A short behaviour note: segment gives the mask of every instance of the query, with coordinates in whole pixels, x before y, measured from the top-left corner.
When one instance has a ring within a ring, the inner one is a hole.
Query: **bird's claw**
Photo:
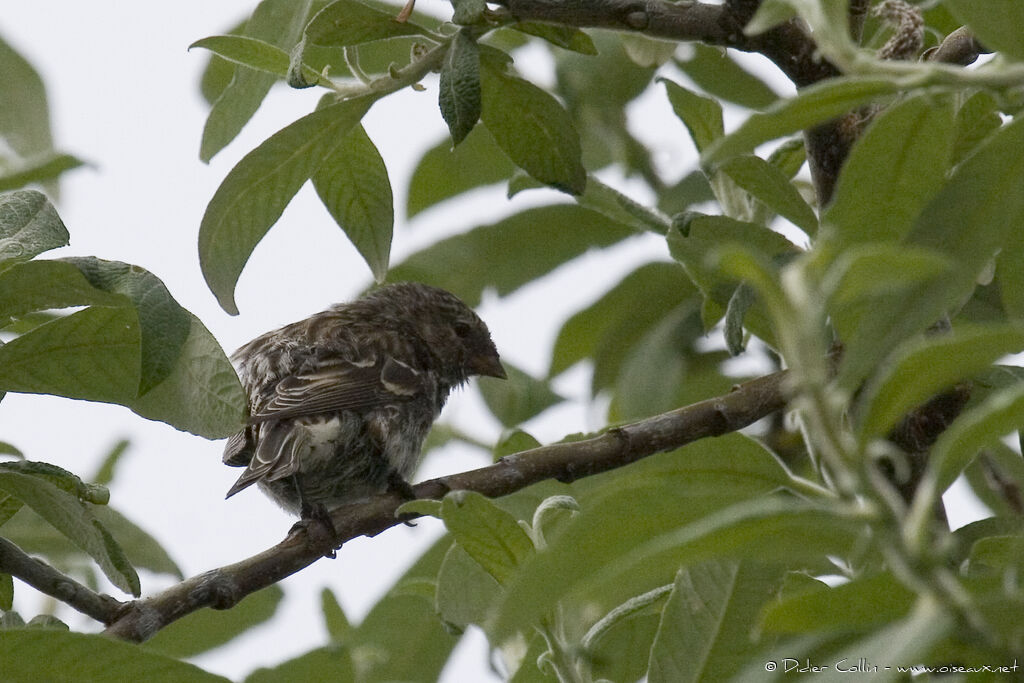
[[[325,506],[319,503],[311,504],[303,503],[300,513],[300,520],[294,524],[288,535],[301,531],[310,533],[310,523],[320,525],[322,531],[327,533],[332,540],[336,538],[338,534],[329,512]],[[330,559],[336,559],[336,549],[332,548],[323,554]]]

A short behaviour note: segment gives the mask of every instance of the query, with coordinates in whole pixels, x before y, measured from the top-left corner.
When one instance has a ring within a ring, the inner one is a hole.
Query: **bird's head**
[[[456,296],[443,289],[419,283],[407,282],[387,286],[373,292],[369,297],[386,297],[402,307],[402,318],[411,322],[416,334],[423,339],[447,375],[457,383],[473,375],[507,378],[487,326],[474,311]]]

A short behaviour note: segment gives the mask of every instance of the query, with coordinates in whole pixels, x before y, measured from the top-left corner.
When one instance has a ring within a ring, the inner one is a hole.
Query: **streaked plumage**
[[[402,484],[418,464],[423,440],[452,390],[473,375],[505,376],[487,327],[473,311],[451,293],[415,282],[384,286],[351,303],[341,304],[252,340],[232,356],[249,397],[251,418],[246,429],[229,439],[223,457],[225,464],[247,468],[227,493],[229,497],[254,483],[289,512],[308,516],[316,508],[328,508],[359,499]]]

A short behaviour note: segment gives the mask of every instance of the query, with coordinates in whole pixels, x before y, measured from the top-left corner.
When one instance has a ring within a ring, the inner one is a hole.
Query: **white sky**
[[[193,40],[227,30],[256,5],[248,0],[183,0],[172,5],[108,0],[87,1],[0,1],[0,34],[38,68],[48,88],[57,147],[92,164],[65,176],[59,211],[71,234],[71,246],[52,255],[92,255],[141,265],[160,276],[180,303],[200,317],[229,352],[255,335],[353,296],[369,282],[368,270],[306,186],[256,251],[242,275],[236,293],[241,315],[233,319],[219,308],[200,277],[195,238],[205,205],[234,162],[272,133],[312,109],[319,93],[277,87],[239,138],[207,166],[198,161],[198,146],[207,109],[197,90],[206,52],[185,50]],[[54,398],[8,394],[0,406],[0,439],[20,447],[29,459],[52,462],[86,477],[116,440],[125,436],[133,442],[112,487],[112,504],[160,540],[187,575],[236,561],[280,541],[293,521],[253,489],[225,502],[222,497],[239,472],[220,464],[221,442],[210,442],[140,418],[123,408]],[[346,544],[334,561],[323,560],[282,583],[288,598],[278,619],[197,663],[236,680],[258,665],[272,665],[327,641],[319,613],[319,592],[325,584],[335,590],[350,618],[356,622],[440,530],[431,519],[412,529],[399,526],[372,540],[359,539]],[[436,80],[430,79],[426,93],[403,92],[378,103],[364,123],[389,167],[399,208],[392,262],[445,234],[513,212],[542,196],[530,192],[506,204],[503,189],[475,193],[475,202],[431,209],[409,226],[403,218],[404,187],[416,158],[446,133],[436,108]],[[545,372],[558,321],[606,289],[642,260],[666,257],[662,242],[655,238],[635,240],[613,256],[598,254],[500,302],[487,299],[481,310],[504,357],[536,374]],[[692,149],[659,92],[649,94],[645,124],[636,132],[665,151],[659,161],[677,169],[692,164]],[[578,403],[554,410],[530,426],[541,441],[597,426],[600,418]],[[499,431],[472,392],[453,398],[443,416],[488,440]],[[465,646],[457,670],[447,669],[443,681],[487,680],[483,639],[478,634]],[[456,447],[426,462],[421,478],[486,465],[485,457]],[[31,589],[16,583],[17,605],[32,615]],[[585,392],[579,371],[559,386],[576,397]],[[144,596],[158,591],[162,582],[143,575]],[[88,619],[73,625],[91,630]]]

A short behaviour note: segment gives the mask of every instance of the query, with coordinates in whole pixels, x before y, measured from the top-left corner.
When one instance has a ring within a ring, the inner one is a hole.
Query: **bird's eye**
[[[466,338],[471,332],[471,326],[462,322],[458,322],[453,325],[453,328],[457,336],[461,338]]]

